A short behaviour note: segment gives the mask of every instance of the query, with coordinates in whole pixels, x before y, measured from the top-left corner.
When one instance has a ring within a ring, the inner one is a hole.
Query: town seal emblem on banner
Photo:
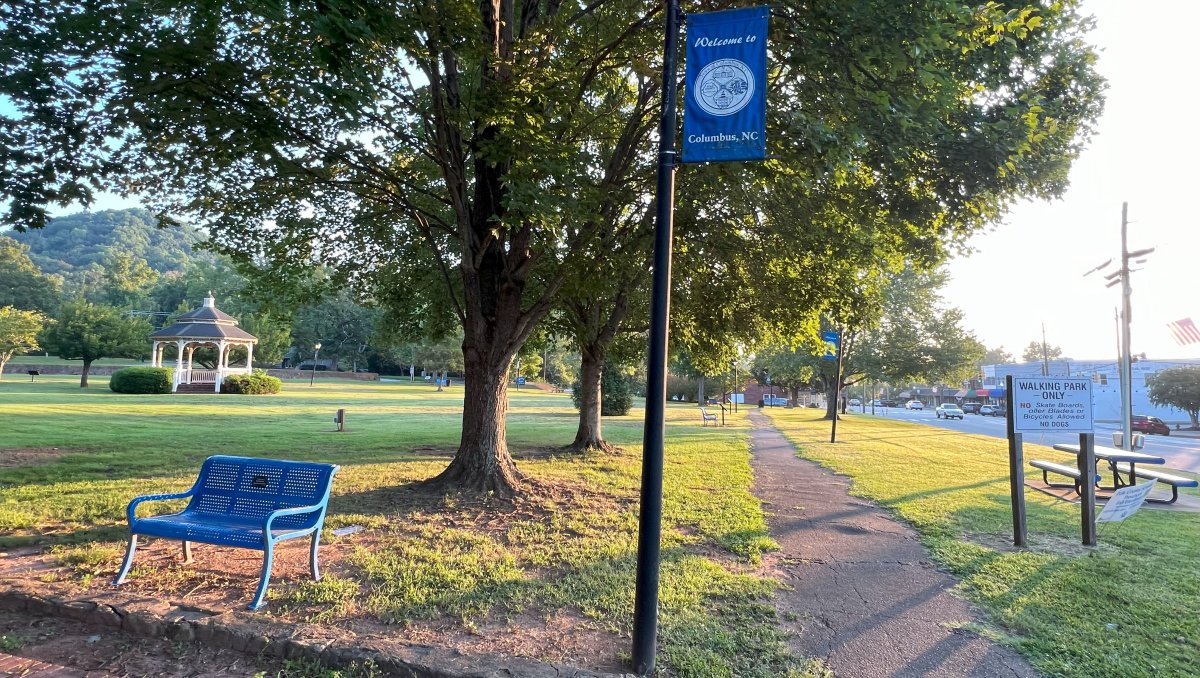
[[[722,116],[732,115],[746,106],[753,98],[755,87],[754,75],[748,66],[740,60],[727,58],[714,61],[706,65],[696,78],[696,87],[693,93],[697,105],[703,110],[711,115]]]

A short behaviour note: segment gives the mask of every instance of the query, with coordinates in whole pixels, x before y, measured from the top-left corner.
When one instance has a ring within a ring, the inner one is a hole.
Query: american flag
[[[1167,325],[1175,341],[1181,346],[1187,345],[1195,343],[1200,343],[1200,331],[1190,317],[1177,321],[1168,323]]]

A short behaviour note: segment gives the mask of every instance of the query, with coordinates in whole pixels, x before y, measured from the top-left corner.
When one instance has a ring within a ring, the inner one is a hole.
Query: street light
[[[319,351],[322,345],[319,341],[314,344],[314,355],[312,369],[310,377],[310,387],[312,387],[315,378],[315,374],[317,362],[317,358],[319,354]]]

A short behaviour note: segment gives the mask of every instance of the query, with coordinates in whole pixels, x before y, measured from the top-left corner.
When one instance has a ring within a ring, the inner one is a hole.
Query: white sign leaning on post
[[[1048,377],[1025,378],[1013,377],[1013,392],[1008,395],[1013,407],[1015,430],[1023,432],[1046,431],[1077,432],[1093,432],[1092,383],[1090,379]]]
[[[1142,504],[1155,485],[1157,481],[1152,479],[1150,482],[1121,488],[1115,491],[1097,518],[1097,522],[1117,522],[1122,521],[1135,513]]]

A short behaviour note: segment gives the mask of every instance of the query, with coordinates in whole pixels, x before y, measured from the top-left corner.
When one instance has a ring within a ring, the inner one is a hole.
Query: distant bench
[[[335,465],[228,456],[211,456],[206,459],[192,488],[182,493],[139,496],[131,501],[127,509],[129,536],[127,552],[113,585],[120,585],[130,571],[139,535],[181,540],[185,562],[191,562],[191,541],[265,551],[259,585],[249,608],[256,609],[262,606],[270,576],[274,548],[277,542],[311,535],[310,568],[314,580],[320,580],[317,558],[320,533],[325,516],[333,478],[339,467]],[[135,511],[141,502],[190,498],[187,508],[177,513],[138,518]]]
[[[718,418],[715,414],[707,412],[706,408],[701,407],[700,411],[702,418],[702,426],[707,426],[710,421],[715,425],[719,425],[718,422]]]

